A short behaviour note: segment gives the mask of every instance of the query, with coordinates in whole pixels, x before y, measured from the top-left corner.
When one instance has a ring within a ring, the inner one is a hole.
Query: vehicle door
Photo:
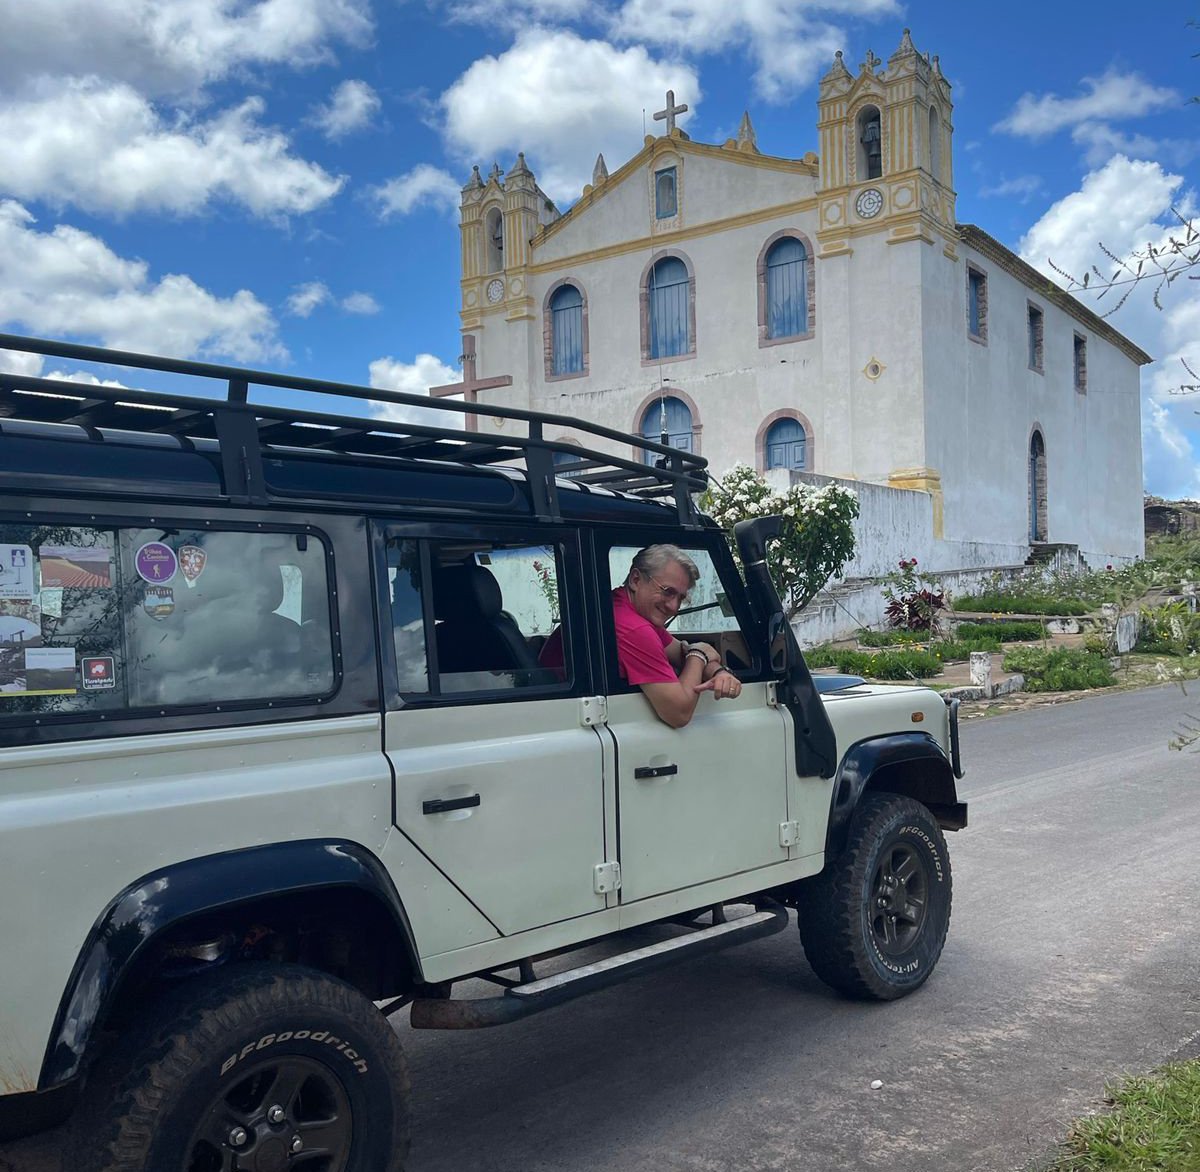
[[[605,629],[608,727],[616,743],[622,904],[787,861],[789,852],[780,835],[788,810],[787,723],[775,703],[773,688],[736,569],[721,536],[714,535],[683,547],[700,570],[700,578],[669,629],[679,639],[712,643],[744,683],[740,697],[718,701],[703,693],[690,724],[677,730],[660,721],[639,688],[625,684],[618,672],[611,604],[600,608]],[[619,542],[597,547],[597,580],[620,590],[639,547],[624,534]],[[646,532],[642,546],[664,540],[663,536]]]
[[[376,542],[383,619],[388,701],[385,719],[385,750],[395,771],[395,824],[504,935],[604,910],[607,898],[595,891],[594,867],[606,860],[601,742],[595,729],[582,721],[583,697],[595,695],[587,664],[579,542],[570,529],[437,525],[379,526]]]

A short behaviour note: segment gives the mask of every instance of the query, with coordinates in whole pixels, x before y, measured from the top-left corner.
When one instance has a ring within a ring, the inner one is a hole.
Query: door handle
[[[678,771],[678,766],[673,764],[658,766],[647,766],[635,767],[634,774],[635,779],[645,779],[676,775]]]
[[[448,812],[456,810],[479,806],[481,802],[480,794],[475,794],[457,798],[428,800],[423,802],[423,814],[427,815]]]

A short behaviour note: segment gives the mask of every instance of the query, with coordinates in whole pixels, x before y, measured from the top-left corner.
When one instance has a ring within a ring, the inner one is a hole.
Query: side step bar
[[[471,999],[415,999],[411,1005],[410,1025],[417,1029],[474,1029],[506,1024],[627,979],[696,956],[773,935],[788,926],[788,911],[783,905],[770,904],[755,913],[698,930],[616,956],[507,989],[502,996]]]

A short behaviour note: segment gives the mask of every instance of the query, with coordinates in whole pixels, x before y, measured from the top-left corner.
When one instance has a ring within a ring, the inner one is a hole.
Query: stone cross
[[[674,91],[668,90],[666,94],[666,108],[653,114],[653,120],[666,120],[667,125],[666,132],[669,137],[675,129],[675,116],[689,110],[686,104],[675,105]]]
[[[430,387],[429,394],[433,397],[444,397],[458,394],[462,394],[466,403],[476,403],[478,391],[500,387],[511,386],[513,381],[511,376],[501,376],[489,378],[478,378],[476,364],[476,340],[474,335],[468,334],[463,338],[464,352],[459,359],[463,368],[463,378],[460,382]],[[477,431],[478,416],[471,414],[466,416],[466,431]]]

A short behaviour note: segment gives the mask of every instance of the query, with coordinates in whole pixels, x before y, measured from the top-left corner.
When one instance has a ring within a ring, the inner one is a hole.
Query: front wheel
[[[950,921],[952,886],[950,862],[944,837],[929,809],[914,800],[887,792],[864,794],[855,812],[845,851],[821,874],[799,885],[799,927],[805,954],[817,975],[834,989],[859,998],[889,1000],[911,993],[928,979],[942,952]]]
[[[347,984],[316,971],[289,965],[233,966],[188,982],[172,997],[150,1008],[142,1022],[94,1068],[72,1131],[71,1161],[63,1165],[79,1172],[311,1172],[401,1172],[408,1147],[408,1081],[403,1055],[393,1031],[369,1000]]]

